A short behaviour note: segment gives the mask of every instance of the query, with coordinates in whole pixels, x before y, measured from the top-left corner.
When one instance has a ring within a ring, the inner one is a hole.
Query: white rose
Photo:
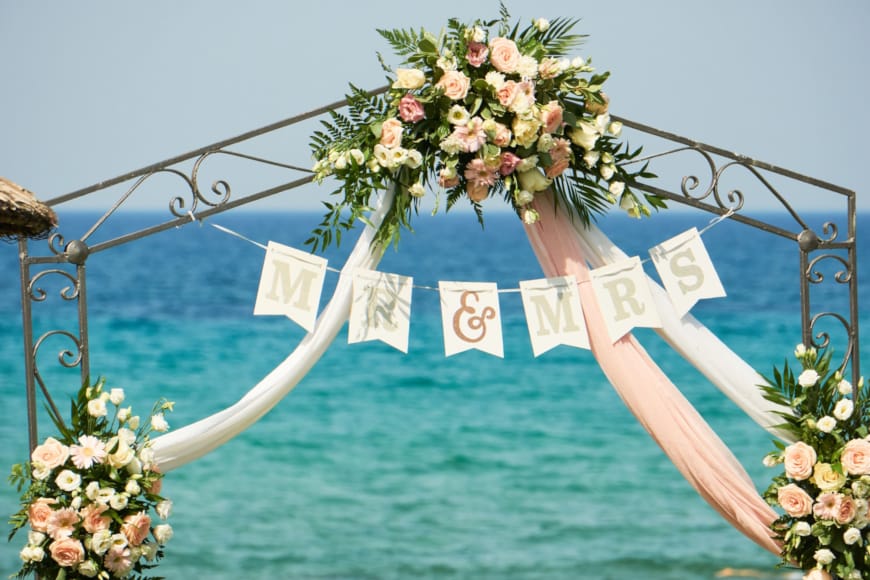
[[[817,429],[825,433],[830,433],[835,428],[837,423],[835,419],[829,416],[825,416],[818,420],[817,425]]]
[[[407,89],[413,90],[422,87],[425,82],[425,75],[422,70],[414,69],[408,69],[398,68],[396,71],[396,79],[392,85],[392,88]]]
[[[815,385],[818,381],[820,377],[817,371],[813,369],[807,369],[800,374],[798,378],[798,382],[801,386],[806,387],[810,387]]]
[[[425,196],[425,190],[422,184],[417,182],[413,184],[408,188],[409,194],[413,197],[417,198]]]
[[[615,172],[614,166],[609,165],[601,165],[599,172],[602,178],[606,180],[610,180],[613,176]]]
[[[31,530],[28,533],[28,544],[33,545],[40,545],[46,538],[45,534]]]
[[[43,560],[44,556],[44,550],[42,547],[34,546],[26,546],[20,551],[19,555],[22,561],[27,562],[38,562]]]
[[[819,549],[814,553],[814,558],[819,564],[824,565],[830,564],[834,559],[834,555],[832,551],[828,549]]]
[[[89,415],[93,417],[101,417],[107,415],[107,409],[105,403],[101,398],[97,398],[89,401],[87,406]]]
[[[152,532],[154,536],[158,543],[162,545],[167,543],[171,538],[173,534],[173,530],[169,524],[159,524],[153,528]]]
[[[850,527],[844,532],[843,537],[843,541],[848,545],[852,545],[858,542],[862,539],[861,532],[860,530],[854,527]]]
[[[125,395],[124,390],[120,388],[114,388],[110,390],[109,398],[110,402],[116,406],[118,406],[124,401]]]
[[[852,415],[854,408],[853,402],[849,399],[841,399],[836,405],[833,413],[835,418],[841,421],[845,421],[847,419]]]
[[[81,478],[78,474],[70,470],[63,470],[58,475],[55,480],[56,485],[61,489],[68,492],[71,492],[80,488]]]
[[[117,450],[113,453],[107,456],[107,462],[114,468],[119,469],[127,465],[132,460],[135,455],[133,449],[127,444],[125,442],[119,441]]]
[[[51,473],[52,469],[48,467],[45,463],[36,461],[31,464],[32,472],[33,477],[40,481],[47,479]]]
[[[804,521],[799,521],[794,525],[793,530],[796,535],[804,537],[808,536],[812,533],[812,529],[809,523]]]
[[[516,195],[516,201],[517,205],[523,206],[529,204],[534,200],[534,194],[528,191],[524,190],[520,190]]]
[[[125,486],[125,491],[129,496],[134,496],[138,495],[141,491],[141,487],[136,480],[130,479]]]
[[[98,555],[102,555],[108,550],[111,545],[111,541],[112,535],[109,529],[105,529],[94,533],[91,539],[91,544],[90,549]]]
[[[415,149],[407,150],[407,158],[404,164],[408,167],[412,169],[419,168],[422,164],[423,159],[422,155],[419,151]]]
[[[86,577],[92,578],[96,576],[99,572],[99,568],[97,564],[92,560],[86,560],[79,565],[77,569],[78,573]]]
[[[608,127],[608,132],[614,136],[618,137],[621,133],[623,128],[623,123],[618,121],[613,121]]]
[[[624,182],[618,181],[612,181],[609,186],[609,192],[615,196],[620,196],[623,192],[625,188]]]
[[[172,509],[173,505],[171,500],[162,500],[156,505],[155,509],[158,515],[161,519],[166,520],[171,514]]]
[[[111,508],[117,511],[122,510],[127,507],[128,503],[128,497],[126,493],[120,493],[118,494],[114,494],[109,500],[109,504]]]
[[[847,395],[851,394],[853,389],[851,384],[848,380],[842,379],[838,384],[838,392],[843,395]]]
[[[169,427],[168,423],[162,413],[158,413],[151,417],[151,427],[154,431],[163,432],[168,431]]]
[[[550,24],[548,20],[544,18],[539,18],[534,21],[534,25],[536,29],[540,32],[546,32],[549,28]]]
[[[600,152],[592,150],[594,151],[589,151],[585,153],[582,160],[586,163],[587,167],[591,168],[595,166],[598,162],[600,158]]]

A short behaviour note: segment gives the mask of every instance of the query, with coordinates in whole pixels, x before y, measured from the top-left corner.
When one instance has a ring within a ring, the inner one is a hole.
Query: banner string
[[[229,228],[208,221],[209,225],[222,232],[252,244],[266,251],[267,246]],[[699,231],[699,235],[703,235],[712,228],[726,219],[730,218],[735,212],[734,208],[729,208],[727,212],[710,220],[708,224]],[[440,291],[440,288],[432,286],[412,284],[412,289],[431,291]],[[521,292],[521,288],[498,288],[497,293],[517,293]],[[191,211],[187,211],[191,222],[198,222],[201,226],[206,222],[198,217]],[[326,266],[326,270],[335,273],[342,274],[341,270],[330,266]],[[651,261],[651,258],[646,258],[640,261],[644,263]]]

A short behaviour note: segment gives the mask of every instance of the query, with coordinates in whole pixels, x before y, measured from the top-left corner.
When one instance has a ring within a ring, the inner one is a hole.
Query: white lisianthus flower
[[[571,61],[571,67],[576,69],[580,69],[586,66],[586,60],[579,56],[578,57],[574,57]]]
[[[168,430],[169,426],[167,421],[162,413],[159,413],[152,416],[150,421],[152,429],[159,432],[164,432]]]
[[[841,421],[844,421],[849,418],[852,414],[854,409],[854,405],[852,401],[844,398],[837,403],[833,412],[835,418]]]
[[[532,209],[524,209],[522,215],[524,224],[531,225],[535,223],[540,219],[540,215],[536,210]]]
[[[85,491],[85,496],[92,501],[96,501],[96,498],[100,488],[99,483],[95,481],[92,481],[86,486]]]
[[[390,150],[390,165],[388,166],[390,169],[394,169],[399,166],[404,164],[407,160],[408,156],[408,150],[401,147],[397,147]]]
[[[536,29],[540,32],[545,32],[549,29],[550,23],[547,19],[543,18],[539,18],[534,21],[534,25]]]
[[[854,527],[850,527],[845,531],[843,535],[843,539],[844,543],[848,545],[852,545],[862,540],[862,536],[860,530]]]
[[[809,536],[812,532],[812,529],[809,523],[805,521],[798,521],[793,528],[793,532],[797,535],[803,537]]]
[[[425,196],[425,189],[420,182],[416,182],[408,188],[408,192],[412,197],[419,198]]]
[[[132,410],[131,406],[126,408],[122,408],[118,410],[117,417],[119,422],[123,424],[128,421],[131,416]]]
[[[612,135],[617,137],[621,134],[623,127],[623,123],[618,121],[614,121],[609,124],[608,128],[608,132]]]
[[[463,150],[463,145],[461,141],[457,138],[451,135],[441,141],[439,144],[440,149],[449,155],[456,155]]]
[[[614,181],[610,183],[608,188],[609,192],[615,196],[621,196],[625,189],[625,183],[621,181]]]
[[[108,550],[111,545],[112,534],[110,530],[105,529],[95,532],[92,536],[90,549],[98,555],[102,555]]]
[[[818,381],[820,377],[817,371],[813,369],[807,369],[800,374],[798,378],[798,382],[801,386],[806,387],[810,387],[815,385]]]
[[[614,163],[614,159],[611,153],[607,152],[605,152],[601,154],[601,163],[609,165],[613,165]]]
[[[524,190],[520,190],[515,197],[517,205],[522,206],[526,205],[530,203],[534,200],[534,194],[528,191]]]
[[[373,149],[373,153],[374,157],[380,165],[384,167],[388,167],[390,162],[390,150],[382,144],[376,144]]]
[[[347,158],[354,163],[359,166],[363,165],[365,161],[365,156],[362,150],[357,148],[353,148],[347,152]]]
[[[334,164],[334,168],[338,171],[342,171],[347,168],[347,157],[343,155],[336,159]]]
[[[831,433],[836,426],[837,422],[833,417],[825,416],[818,420],[816,427],[821,431],[825,433]]]
[[[104,403],[109,401],[110,399],[110,394],[105,392],[102,392],[99,397]]]
[[[467,109],[460,105],[454,105],[448,110],[447,119],[450,124],[461,126],[465,126],[470,119],[470,115]]]
[[[111,388],[109,395],[109,399],[112,404],[118,406],[124,401],[125,395],[124,390],[120,388]]]
[[[120,428],[117,434],[118,440],[127,445],[131,445],[135,442],[136,438],[136,433],[130,429],[124,428]]]
[[[586,163],[587,167],[592,168],[597,164],[600,158],[600,152],[592,150],[594,151],[589,151],[584,154],[583,159],[584,163]]]
[[[573,143],[581,147],[588,152],[593,150],[598,139],[599,135],[597,129],[593,124],[586,122],[580,122],[577,127],[571,130],[569,136]]]
[[[52,469],[48,467],[45,463],[37,461],[33,461],[31,465],[32,473],[33,477],[38,480],[42,481],[48,478],[51,473]]]
[[[109,487],[100,487],[95,496],[94,501],[101,504],[108,505],[110,500],[116,493],[114,489]]]
[[[153,449],[150,445],[141,449],[139,453],[139,458],[142,463],[146,466],[150,466],[154,461],[154,453]]]
[[[75,510],[77,510],[81,508],[82,501],[82,497],[80,495],[76,495],[78,496],[74,497],[70,504],[70,507]]]
[[[44,550],[42,547],[27,545],[18,553],[21,560],[27,563],[32,562],[38,562],[44,560]]]
[[[138,458],[134,457],[126,466],[126,471],[132,475],[136,475],[141,474],[142,470],[142,463]]]
[[[504,74],[496,71],[491,71],[486,74],[484,78],[485,82],[491,86],[496,90],[501,89],[504,85],[506,81]]]
[[[414,169],[418,168],[422,165],[423,159],[422,155],[417,149],[411,149],[407,151],[407,158],[404,164],[408,167]]]
[[[794,356],[799,359],[803,358],[807,354],[807,350],[803,342],[796,345],[794,352]]]
[[[100,398],[96,398],[89,401],[87,406],[88,410],[88,414],[93,417],[101,417],[107,415],[107,409],[104,401]]]
[[[481,43],[485,40],[486,36],[485,31],[481,27],[477,26],[472,27],[468,28],[464,31],[464,38],[468,41],[476,42]]]
[[[832,551],[828,549],[824,548],[816,551],[814,555],[814,558],[819,564],[824,565],[830,564],[834,559],[834,555]]]
[[[845,379],[841,379],[838,384],[838,392],[843,395],[847,395],[851,394],[853,389],[851,383]]]
[[[55,482],[58,487],[64,491],[72,492],[80,488],[81,478],[79,474],[67,469],[62,471],[61,471],[55,479]]]
[[[131,496],[136,496],[141,492],[141,488],[138,482],[134,479],[130,479],[125,486],[125,492]]]
[[[155,509],[158,515],[161,519],[166,520],[171,514],[172,509],[173,505],[171,500],[162,500],[156,505]]]
[[[595,120],[596,127],[599,134],[603,134],[607,129],[610,124],[610,115],[607,113],[596,115]]]
[[[122,510],[127,507],[129,500],[129,496],[125,493],[117,493],[112,496],[109,500],[109,504],[111,508],[117,511]]]
[[[377,158],[371,156],[366,163],[367,168],[374,173],[380,172],[381,166]]]
[[[89,559],[83,562],[78,566],[77,570],[80,575],[90,578],[96,577],[99,572],[99,568],[97,564],[94,560]]]
[[[604,164],[600,166],[599,172],[602,178],[608,181],[612,178],[615,173],[615,168],[611,165]]]
[[[445,72],[457,70],[457,63],[455,58],[451,55],[445,55],[438,58],[436,62],[436,67],[440,69]]]
[[[173,534],[172,527],[168,524],[159,524],[153,528],[152,532],[154,536],[158,543],[162,545],[167,543],[171,538]]]
[[[109,540],[111,548],[118,548],[122,549],[128,546],[129,542],[126,536],[122,533],[117,533],[111,535]]]
[[[775,453],[770,453],[763,458],[762,462],[765,467],[771,468],[777,466],[781,462],[781,458]]]
[[[122,441],[119,441],[118,446],[115,452],[107,456],[107,461],[109,465],[117,469],[119,469],[127,465],[134,458],[135,454],[134,450],[129,445]]]
[[[538,73],[538,62],[534,57],[528,56],[521,56],[517,68],[517,72],[523,79],[533,79],[537,77]]]
[[[155,560],[157,553],[158,548],[156,544],[150,543],[145,543],[140,546],[142,556],[146,560],[150,562]]]

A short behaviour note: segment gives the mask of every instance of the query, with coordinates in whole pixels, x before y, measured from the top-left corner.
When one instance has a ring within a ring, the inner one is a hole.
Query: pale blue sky
[[[349,82],[372,89],[385,82],[374,51],[390,52],[374,28],[411,27],[440,28],[449,15],[465,20],[497,17],[497,1],[400,2],[396,0],[364,2],[194,1],[160,0],[138,3],[112,1],[42,2],[0,0],[0,174],[35,191],[40,198],[47,199],[341,98]],[[712,3],[683,1],[519,2],[505,2],[515,18],[571,16],[583,19],[577,30],[591,36],[580,53],[613,75],[607,85],[615,114],[855,189],[863,196],[870,117],[867,112],[870,1],[850,0],[834,2],[739,0]],[[307,130],[260,143],[251,152],[308,167]],[[315,207],[329,190],[308,185],[271,203],[288,208]],[[165,207],[168,197],[134,199],[134,206]]]

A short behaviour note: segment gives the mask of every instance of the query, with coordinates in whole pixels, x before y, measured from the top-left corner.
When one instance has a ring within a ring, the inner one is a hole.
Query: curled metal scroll
[[[805,274],[807,279],[810,283],[817,284],[824,281],[824,275],[816,269],[818,265],[821,261],[830,259],[838,262],[845,268],[835,273],[834,278],[836,282],[843,284],[849,283],[852,279],[852,271],[849,263],[846,259],[839,255],[833,254],[824,254],[815,257],[809,263]]]
[[[52,330],[43,334],[35,343],[33,349],[33,359],[36,367],[37,355],[39,350],[45,340],[53,336],[63,336],[69,338],[75,345],[75,352],[68,349],[64,349],[59,352],[57,357],[60,364],[67,368],[73,368],[77,366],[81,363],[83,354],[82,344],[81,340],[69,331],[59,330]]]
[[[809,323],[809,328],[811,335],[812,346],[820,350],[828,347],[830,343],[830,336],[828,332],[821,331],[816,334],[815,329],[817,322],[824,318],[831,317],[840,322],[844,328],[847,338],[846,347],[844,351],[842,360],[838,367],[842,371],[847,365],[852,356],[854,348],[854,343],[852,329],[851,325],[842,315],[831,312],[825,312],[814,315]]]
[[[71,301],[77,299],[79,295],[79,287],[77,279],[67,271],[59,269],[49,269],[40,272],[33,276],[28,286],[28,293],[33,301],[41,302],[45,300],[47,296],[47,292],[42,288],[36,285],[39,280],[49,275],[56,274],[66,278],[73,284],[65,287],[60,290],[60,296],[65,300]]]

